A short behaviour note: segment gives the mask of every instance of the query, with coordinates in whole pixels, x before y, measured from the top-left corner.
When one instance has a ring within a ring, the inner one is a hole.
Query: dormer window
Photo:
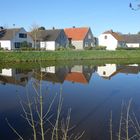
[[[105,34],[104,39],[107,39],[107,35],[106,36]]]
[[[19,38],[27,38],[27,34],[23,33],[19,33]]]

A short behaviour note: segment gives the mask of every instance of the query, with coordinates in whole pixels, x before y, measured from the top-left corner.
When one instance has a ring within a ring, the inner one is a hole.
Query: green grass
[[[120,50],[114,51],[96,50],[86,50],[82,51],[66,51],[44,52],[46,51],[38,52],[33,51],[17,52],[0,52],[0,62],[31,62],[46,61],[50,60],[54,61],[65,60],[63,61],[70,60],[95,60],[120,59],[136,59],[140,60],[140,50]]]

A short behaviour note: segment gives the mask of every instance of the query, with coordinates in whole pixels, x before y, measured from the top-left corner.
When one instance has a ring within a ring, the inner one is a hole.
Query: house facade
[[[0,31],[0,48],[2,48],[6,50],[12,50],[17,49],[21,47],[22,43],[26,43],[25,42],[31,47],[32,47],[33,41],[30,35],[29,36],[24,28],[20,28],[6,29],[1,28]]]
[[[101,34],[98,38],[99,42],[99,46],[105,46],[106,48],[106,50],[116,50],[117,47],[125,47],[125,43],[122,37],[119,33],[114,32],[111,30],[109,31],[107,31]]]
[[[140,46],[140,35],[138,34],[126,34],[122,35],[123,39],[125,42],[127,47],[135,48],[139,48]]]
[[[112,76],[116,73],[117,69],[117,65],[115,64],[106,64],[103,66],[99,66],[97,67],[97,71],[98,75],[105,79],[111,79]]]
[[[75,45],[75,49],[77,49],[81,50],[85,48],[86,47],[94,47],[95,45],[95,38],[93,36],[91,29],[88,27],[84,27],[78,28],[72,27],[74,28],[68,28],[64,29],[66,35],[67,35],[69,42],[69,44],[73,45],[74,47]]]
[[[59,48],[60,47],[66,47],[68,42],[67,35],[66,37],[65,33],[63,29],[53,29],[51,30],[39,30],[37,34],[37,40],[38,44],[41,49],[50,50],[54,51],[55,50]]]

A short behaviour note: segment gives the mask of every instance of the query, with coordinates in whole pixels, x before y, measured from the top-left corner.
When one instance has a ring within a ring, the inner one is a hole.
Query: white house
[[[20,85],[25,86],[27,83],[29,79],[31,79],[33,73],[31,72],[33,71],[27,71],[29,72],[25,71],[25,73],[23,70],[17,69],[12,69],[10,68],[8,69],[4,68],[6,69],[1,69],[0,72],[0,83],[6,84],[7,83],[14,85]]]
[[[117,67],[116,64],[107,64],[103,66],[99,66],[98,65],[97,70],[98,75],[106,79],[110,79],[117,71]]]
[[[78,28],[74,27],[72,28],[68,28],[64,29],[65,33],[67,36],[69,40],[69,44],[73,44],[71,45],[75,46],[75,49],[81,49],[81,50],[85,48],[86,47],[94,47],[96,43],[91,30],[89,27],[82,27]]]
[[[125,44],[122,37],[119,33],[114,32],[111,30],[109,31],[107,31],[103,33],[98,37],[99,45],[100,46],[105,46],[106,48],[106,50],[116,50],[117,47],[125,47]]]
[[[53,50],[53,51],[60,47],[66,47],[68,42],[68,39],[63,29],[53,29],[51,30],[39,30],[37,33],[37,41],[40,48],[47,50]]]
[[[13,50],[19,48],[20,48],[20,47],[23,42],[25,42],[30,46],[32,47],[33,41],[30,35],[28,35],[24,28],[19,28],[5,29],[1,27],[0,30],[0,48],[2,48],[8,50]]]
[[[140,47],[140,35],[138,34],[124,34],[126,35],[122,35],[123,39],[125,42],[127,47],[138,48]]]
[[[41,72],[52,73],[56,73],[56,67],[54,66],[49,66],[51,67],[41,68]]]

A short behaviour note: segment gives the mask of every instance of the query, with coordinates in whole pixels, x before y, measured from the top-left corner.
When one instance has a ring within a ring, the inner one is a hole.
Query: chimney
[[[55,30],[55,27],[51,28],[54,30]]]
[[[75,26],[72,27],[75,28]]]

